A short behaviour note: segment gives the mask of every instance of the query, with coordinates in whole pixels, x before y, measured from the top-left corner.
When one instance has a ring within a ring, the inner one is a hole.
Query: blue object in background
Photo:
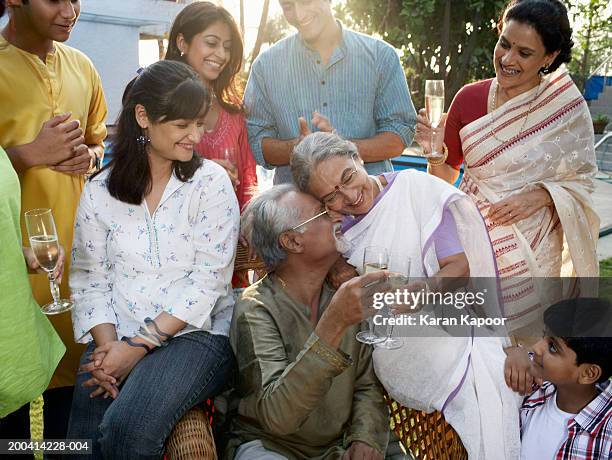
[[[612,77],[608,76],[595,75],[588,79],[585,85],[584,97],[588,101],[597,99],[600,93],[604,91],[604,86],[612,86]]]
[[[102,165],[105,166],[109,163],[112,158],[112,150],[111,146],[107,143],[106,142],[105,147],[103,161]]]
[[[392,163],[395,171],[398,171],[406,169],[416,169],[427,173],[427,161],[424,157],[411,155],[402,155],[392,159]],[[454,185],[458,186],[461,181],[463,173],[463,164],[460,170],[460,174],[457,180]]]

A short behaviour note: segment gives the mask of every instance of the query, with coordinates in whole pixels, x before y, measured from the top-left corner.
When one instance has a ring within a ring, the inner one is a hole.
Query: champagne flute
[[[431,142],[431,153],[425,156],[434,159],[438,159],[442,157],[442,153],[436,151],[435,144],[435,131],[438,127],[444,111],[444,80],[426,80],[425,87],[425,103],[427,115],[432,127]]]
[[[41,208],[28,211],[24,215],[31,248],[37,261],[43,270],[47,272],[50,283],[50,288],[53,298],[53,302],[47,304],[42,307],[42,311],[48,315],[53,315],[65,312],[71,310],[73,305],[69,300],[61,299],[58,285],[57,285],[54,273],[59,259],[60,250],[56,228],[51,209],[45,208]]]
[[[231,168],[232,174],[234,174],[238,181],[240,181],[240,173],[238,157],[236,153],[236,149],[233,147],[226,147],[223,151],[223,159],[231,164]],[[234,189],[237,189],[237,183]]]
[[[370,273],[381,270],[386,270],[388,267],[388,262],[389,258],[387,250],[385,248],[376,246],[369,246],[364,249],[363,266],[363,274]],[[356,336],[356,338],[359,342],[367,344],[375,344],[384,341],[385,337],[378,336],[374,330],[373,317],[368,317],[368,330],[359,332]]]
[[[411,259],[408,257],[396,257],[391,260],[389,267],[390,272],[389,277],[389,283],[394,290],[398,290],[407,289],[409,283],[410,275]],[[377,347],[388,349],[397,349],[403,347],[403,340],[399,337],[392,337],[394,326],[393,324],[391,325],[387,325],[387,335],[384,341],[376,344]],[[389,305],[389,319],[393,319],[396,317],[392,312],[392,307]]]
[[[224,159],[230,163],[235,167],[237,168],[239,164],[239,160],[234,147],[226,147],[223,151],[223,159]]]

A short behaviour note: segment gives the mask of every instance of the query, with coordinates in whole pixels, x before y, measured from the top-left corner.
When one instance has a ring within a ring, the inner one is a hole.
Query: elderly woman
[[[475,205],[465,194],[439,179],[418,171],[408,170],[371,177],[367,174],[354,144],[332,133],[318,132],[305,137],[295,148],[291,161],[292,173],[297,186],[316,197],[330,210],[353,216],[346,218],[342,229],[350,247],[344,254],[350,264],[360,270],[365,247],[373,245],[385,247],[391,256],[411,258],[410,278],[428,278],[435,289],[452,290],[457,277],[470,276],[495,280],[495,264],[484,223]],[[472,459],[509,459],[518,456],[518,401],[504,383],[503,369],[505,337],[451,337],[444,331],[432,328],[421,332],[422,337],[404,337],[405,346],[397,351],[377,347],[374,353],[375,370],[381,382],[392,397],[406,406],[427,411],[440,410],[459,434]],[[493,299],[488,306],[494,311],[497,303]],[[476,392],[476,387],[490,390]]]
[[[571,297],[574,286],[567,282],[565,291],[552,280],[561,276],[598,277],[596,245],[599,222],[591,201],[592,178],[596,170],[591,121],[586,103],[565,69],[559,66],[571,59],[572,38],[566,7],[558,0],[525,0],[510,2],[498,26],[499,37],[493,56],[496,77],[464,86],[456,95],[451,105],[445,127],[436,134],[438,150],[446,153],[439,159],[429,158],[429,172],[451,183],[456,182],[462,162],[465,172],[460,187],[474,201],[485,218],[501,278],[504,309],[510,321],[509,327],[517,336],[530,336],[541,333],[543,308],[560,296]],[[429,122],[421,111],[416,139],[428,153],[431,149],[431,130]]]

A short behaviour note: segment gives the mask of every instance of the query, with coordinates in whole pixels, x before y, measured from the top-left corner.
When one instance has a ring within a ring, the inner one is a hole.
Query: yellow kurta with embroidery
[[[60,43],[55,43],[55,50],[47,55],[45,63],[39,57],[12,46],[0,35],[0,144],[6,148],[29,143],[35,139],[44,123],[54,116],[69,112],[80,124],[85,133],[85,142],[89,145],[101,144],[106,136],[105,121],[107,110],[100,78],[91,61],[81,52]],[[56,222],[59,239],[66,252],[66,264],[60,290],[63,297],[69,297],[68,276],[75,213],[84,183],[84,177],[55,172],[44,166],[29,169],[20,174],[22,197],[21,205],[22,213],[33,208],[51,208]],[[50,383],[50,388],[74,385],[79,359],[84,347],[75,343],[72,330],[70,313],[49,317],[66,346],[67,351]],[[48,280],[42,275],[32,275],[30,279],[36,301],[41,305],[52,301]],[[25,245],[29,245],[22,215],[22,231]]]

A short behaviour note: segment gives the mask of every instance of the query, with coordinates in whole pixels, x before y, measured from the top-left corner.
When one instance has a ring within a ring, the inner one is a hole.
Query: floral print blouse
[[[228,336],[233,307],[231,280],[239,228],[239,210],[237,200],[228,176],[222,167],[211,161],[205,161],[188,182],[182,182],[173,174],[154,213],[150,214],[145,200],[139,206],[122,202],[110,196],[106,183],[109,171],[102,172],[87,183],[80,199],[75,226],[70,279],[73,304],[72,316],[75,341],[82,343],[92,340],[89,331],[98,324],[114,323],[118,338],[134,336],[147,317],[154,318],[164,311],[189,324],[177,336],[196,330],[203,330]]]

